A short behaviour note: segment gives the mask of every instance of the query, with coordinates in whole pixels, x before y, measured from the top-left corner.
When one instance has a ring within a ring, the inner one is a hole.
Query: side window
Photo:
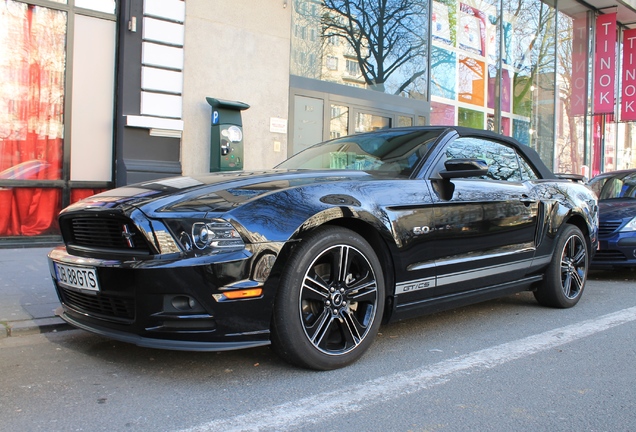
[[[523,169],[520,165],[520,160],[515,150],[512,148],[500,143],[481,138],[467,137],[457,138],[447,149],[446,154],[447,159],[466,158],[471,158],[484,160],[489,166],[488,175],[481,177],[484,179],[519,182],[528,178],[532,175],[536,176],[530,167],[524,163],[531,173],[526,173],[522,174]]]
[[[529,163],[519,155],[519,159],[520,167],[523,179],[524,180],[532,180],[537,179],[539,178],[535,171]]]

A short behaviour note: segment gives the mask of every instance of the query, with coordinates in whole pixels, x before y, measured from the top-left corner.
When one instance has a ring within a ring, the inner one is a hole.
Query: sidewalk
[[[0,338],[38,333],[42,333],[70,328],[67,324],[54,314],[54,310],[60,306],[50,275],[47,259],[47,254],[52,248],[26,248],[0,249]]]

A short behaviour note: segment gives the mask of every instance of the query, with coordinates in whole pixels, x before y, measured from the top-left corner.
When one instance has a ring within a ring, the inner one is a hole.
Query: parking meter
[[[241,111],[249,108],[250,106],[244,103],[236,101],[230,101],[207,97],[206,100],[212,108],[211,121],[210,166],[210,172],[242,170],[244,165],[243,133],[242,126]]]

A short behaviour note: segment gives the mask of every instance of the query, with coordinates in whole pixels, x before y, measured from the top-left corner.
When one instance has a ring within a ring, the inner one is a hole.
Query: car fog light
[[[192,298],[188,296],[177,296],[172,299],[172,305],[175,309],[183,311],[189,310],[193,309],[196,305],[196,301]]]

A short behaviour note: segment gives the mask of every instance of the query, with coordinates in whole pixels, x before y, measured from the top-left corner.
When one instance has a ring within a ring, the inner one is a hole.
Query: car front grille
[[[627,259],[625,255],[621,252],[616,250],[597,250],[594,256],[594,261],[598,263],[605,262],[603,261],[609,262],[626,261]]]
[[[135,315],[135,302],[133,297],[127,297],[115,296],[102,293],[92,294],[86,294],[59,286],[59,291],[62,298],[62,302],[69,307],[81,313],[87,313],[91,315],[120,322],[133,322]]]
[[[601,221],[599,227],[599,234],[600,236],[604,236],[609,235],[615,232],[620,226],[622,222],[620,221]]]
[[[103,250],[110,250],[121,253],[146,255],[151,253],[150,248],[143,235],[129,219],[119,216],[108,216],[80,215],[60,219],[60,224],[65,241],[68,246],[85,249]]]

